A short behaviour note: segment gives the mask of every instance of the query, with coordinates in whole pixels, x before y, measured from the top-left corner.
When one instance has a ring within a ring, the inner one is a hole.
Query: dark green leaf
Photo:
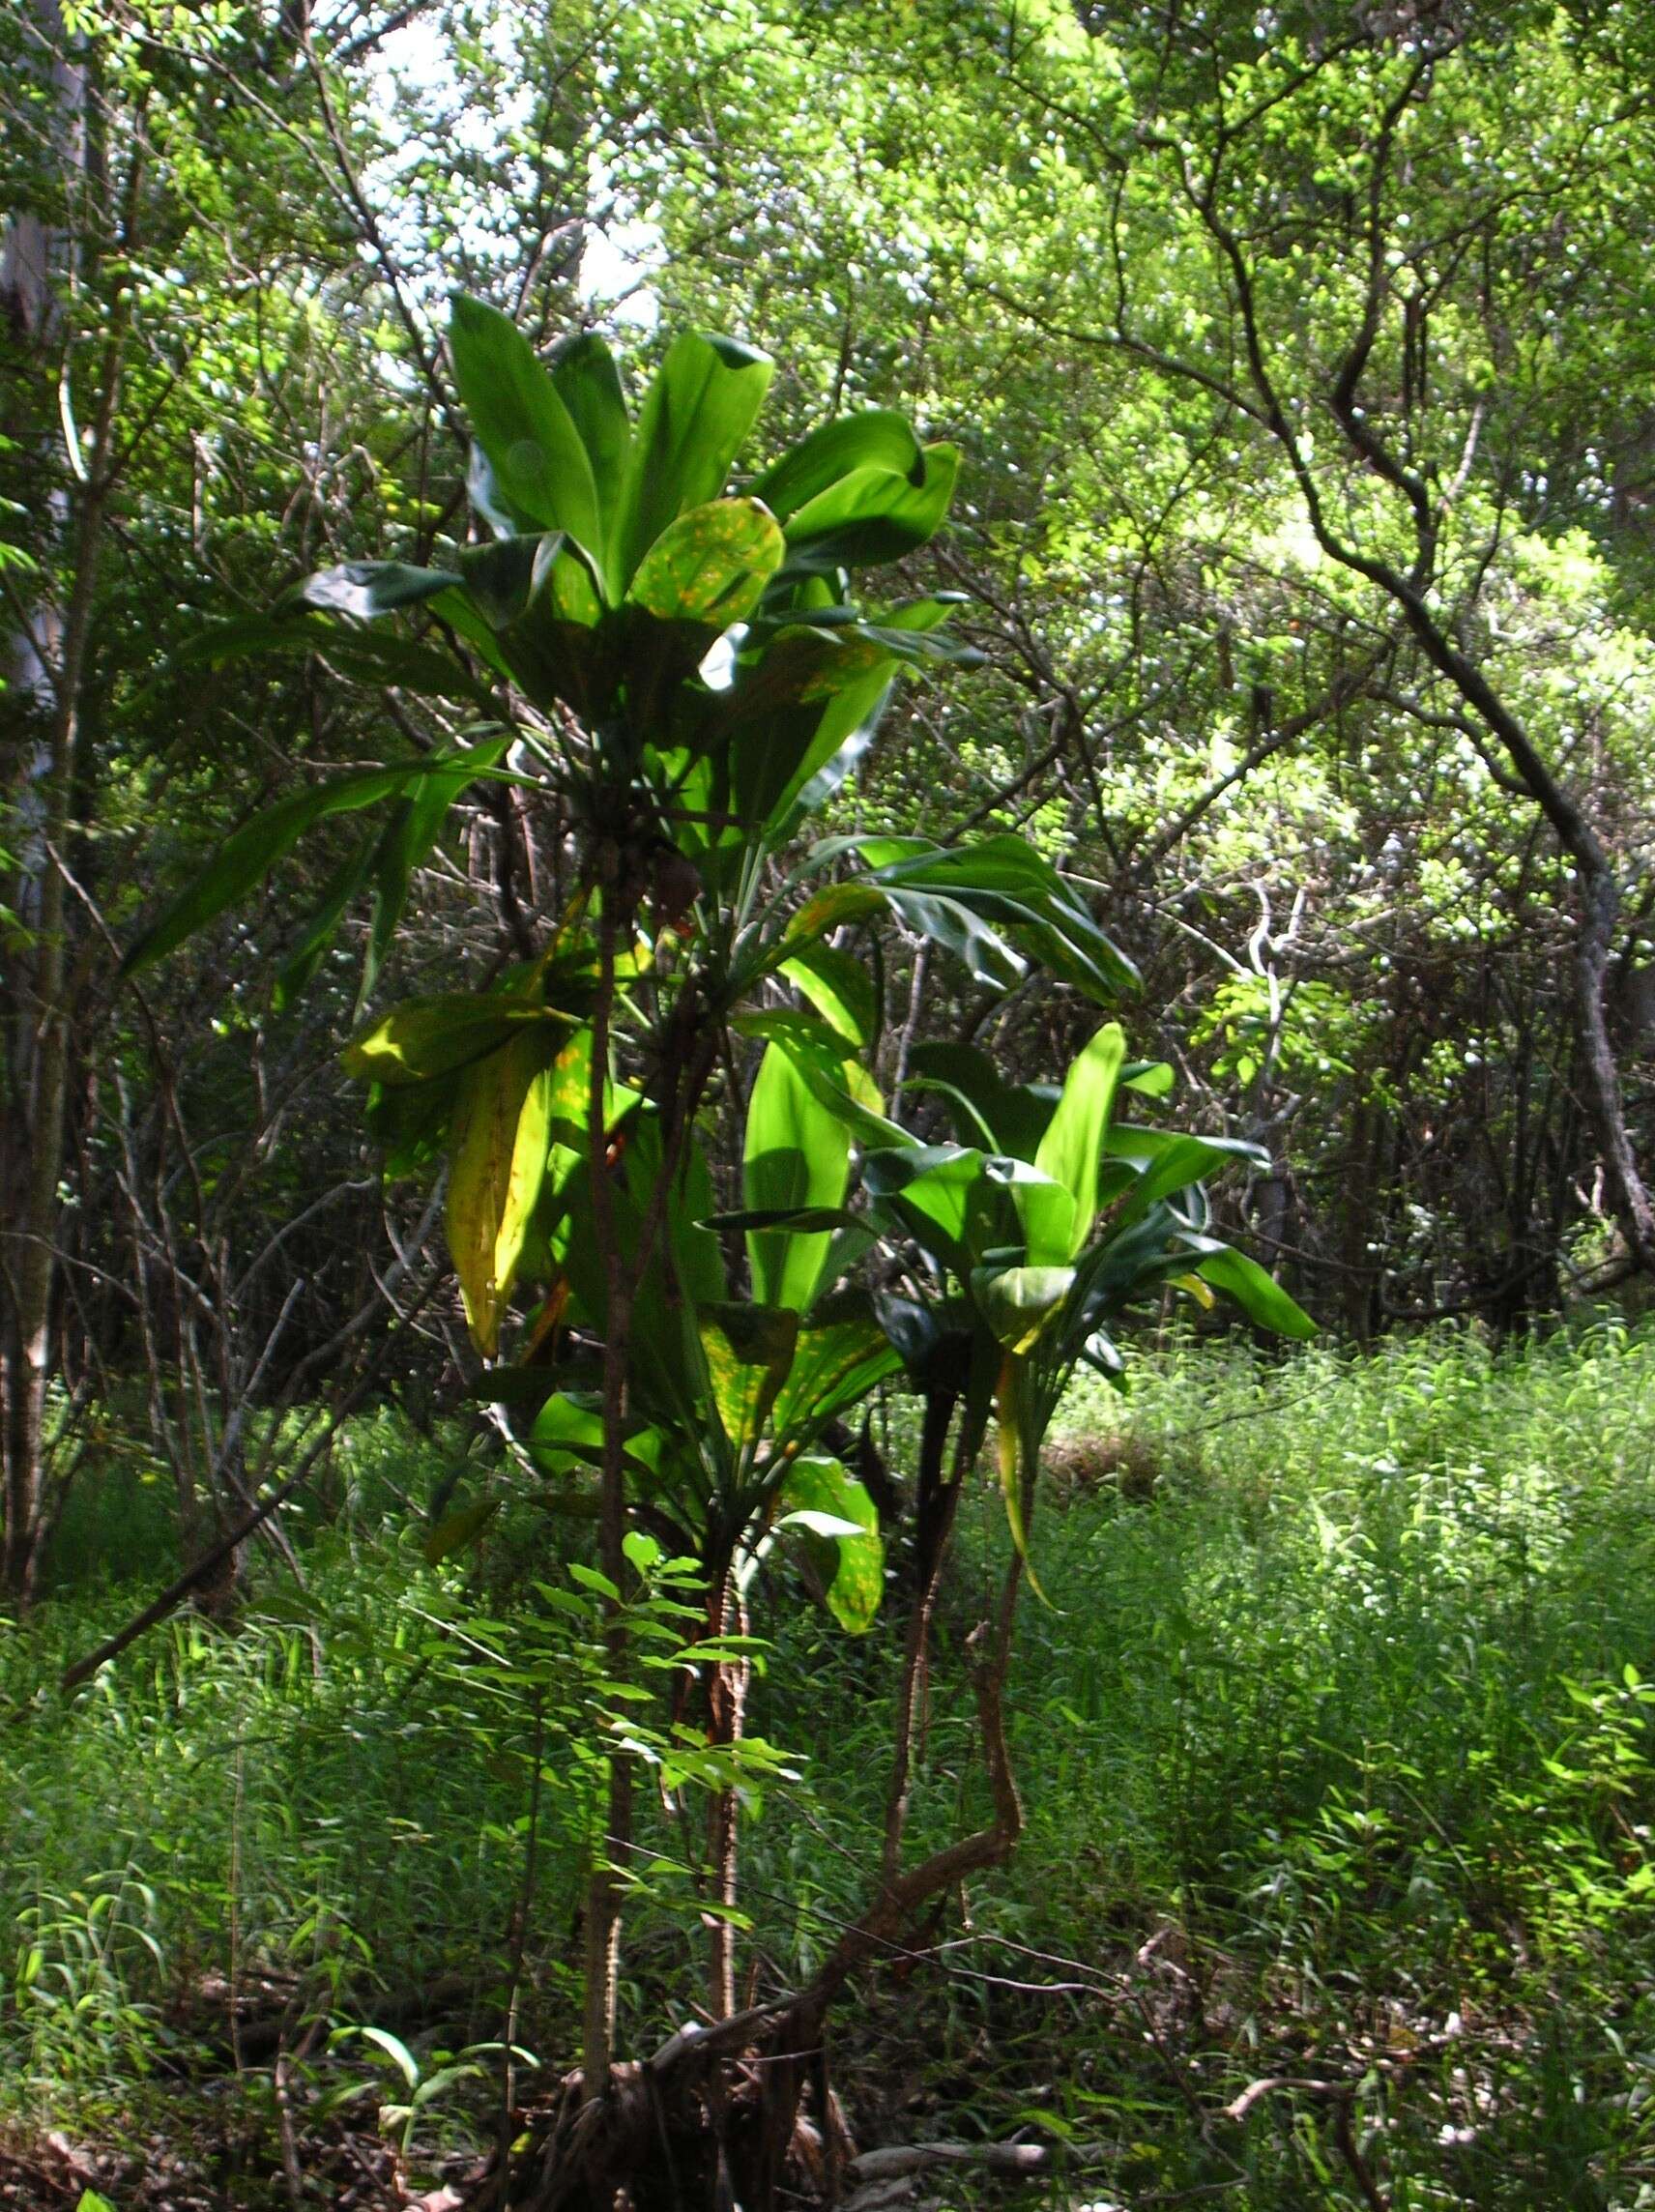
[[[718,497],[725,487],[732,463],[761,407],[774,366],[767,357],[727,338],[686,333],[674,340],[646,396],[625,466],[610,569],[614,592],[623,588],[661,533],[683,511]]]
[[[553,380],[510,319],[483,303],[461,296],[452,301],[449,333],[458,393],[471,418],[474,432],[507,499],[545,528],[565,531],[601,559],[603,535],[592,464],[584,442]]]

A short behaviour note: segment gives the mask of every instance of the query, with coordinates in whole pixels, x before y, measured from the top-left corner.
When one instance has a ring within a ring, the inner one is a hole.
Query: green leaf
[[[356,2030],[362,2038],[373,2043],[391,2057],[403,2075],[409,2088],[413,2089],[420,2080],[420,2065],[408,2047],[392,2032],[376,2026],[368,2025]]]
[[[800,1457],[791,1463],[779,1498],[785,1511],[779,1526],[796,1525],[806,1530],[808,1547],[820,1565],[831,1561],[826,1601],[836,1621],[851,1634],[861,1634],[873,1623],[883,1598],[885,1556],[876,1508],[864,1486],[850,1474],[838,1460],[826,1457]]]
[[[786,524],[789,571],[822,571],[896,560],[928,541],[940,527],[951,498],[960,458],[957,447],[943,443],[923,449],[923,474],[916,483],[910,475],[873,466],[857,467],[792,512]]]
[[[686,333],[673,342],[646,396],[624,468],[617,528],[609,558],[611,592],[617,597],[662,532],[683,511],[717,498],[724,489],[733,460],[756,419],[774,368],[769,358],[728,338]]]
[[[359,620],[370,620],[400,607],[421,603],[456,582],[455,572],[393,562],[351,562],[311,574],[296,587],[292,597],[299,602]]]
[[[618,520],[631,433],[620,372],[605,341],[595,334],[585,333],[563,341],[552,358],[551,376],[587,451],[596,494],[604,547]]]
[[[871,1310],[861,1310],[800,1330],[790,1370],[772,1410],[771,1425],[776,1446],[811,1443],[827,1424],[857,1402],[901,1365],[901,1355]]]
[[[394,767],[355,771],[288,798],[261,813],[223,842],[216,859],[128,950],[121,964],[121,975],[128,977],[156,963],[260,882],[307,829],[331,815],[359,810],[407,789],[431,773],[436,761],[429,758]]]
[[[774,1041],[766,1050],[748,1101],[743,1152],[743,1197],[749,1209],[841,1207],[849,1180],[850,1135],[843,1122],[823,1105],[784,1046]],[[746,1238],[755,1300],[765,1305],[807,1311],[820,1282],[830,1240],[828,1234],[761,1229]]]
[[[553,1022],[566,1031],[571,1018],[532,1000],[503,996],[455,993],[407,1001],[379,1017],[344,1049],[340,1058],[349,1074],[390,1086],[420,1083],[463,1066],[499,1048],[522,1028],[542,1029]]]
[[[509,318],[483,303],[460,295],[452,302],[449,334],[457,389],[472,421],[474,433],[506,498],[544,528],[566,531],[601,560],[603,533],[593,468],[586,446],[552,378]]]
[[[499,1510],[501,1502],[499,1499],[486,1499],[474,1501],[450,1514],[435,1527],[425,1540],[422,1551],[427,1563],[434,1565],[474,1542],[483,1528]]]
[[[359,1005],[370,995],[403,915],[413,873],[428,857],[454,802],[479,771],[497,766],[510,747],[511,732],[503,730],[469,748],[454,764],[432,771],[396,808],[378,843],[374,871],[375,879],[368,946],[358,989]]]
[[[1098,1177],[1117,1089],[1125,1055],[1125,1034],[1118,1023],[1109,1023],[1100,1028],[1067,1071],[1056,1111],[1036,1150],[1034,1165],[1069,1191],[1075,1209],[1069,1248],[1060,1259],[1074,1259],[1089,1239],[1098,1209]]]
[[[1317,1334],[1317,1324],[1263,1268],[1241,1252],[1227,1248],[1204,1258],[1193,1271],[1234,1300],[1251,1321],[1272,1332],[1294,1339],[1305,1339]]]
[[[1004,1268],[977,1268],[973,1275],[973,1294],[998,1342],[1014,1356],[1029,1353],[1074,1284],[1077,1271],[1071,1266],[1030,1266]]]
[[[749,1454],[759,1441],[770,1411],[791,1367],[798,1332],[798,1312],[756,1304],[725,1305],[703,1312],[699,1322],[699,1336],[717,1414],[733,1451]]]
[[[862,1181],[871,1198],[963,1282],[969,1278],[973,1260],[966,1237],[969,1208],[983,1172],[985,1155],[976,1149],[940,1146],[886,1150],[872,1153],[862,1162]]]
[[[814,944],[781,963],[777,972],[795,984],[820,1016],[842,1036],[851,1052],[871,1050],[879,1034],[879,1007],[873,975],[868,965],[850,951]]]
[[[463,1075],[452,1124],[446,1231],[473,1340],[485,1357],[493,1356],[527,1228],[545,1170],[551,1116],[550,1086],[544,1079],[555,1049],[549,1024],[524,1030],[500,1049],[472,1064]]]
[[[377,848],[375,839],[363,836],[330,878],[310,919],[288,951],[276,979],[272,1002],[278,1014],[289,1007],[313,978],[335,937],[343,916],[366,881]]]
[[[957,1140],[1023,1160],[1031,1160],[1054,1111],[1059,1093],[1056,1085],[1008,1085],[991,1056],[977,1047],[946,1040],[916,1044],[911,1053],[906,1090],[938,1092],[949,1100],[955,1117]]]
[[[976,1199],[967,1218],[967,1241],[974,1253],[984,1257],[997,1247],[1022,1243],[1028,1264],[1037,1267],[1065,1266],[1074,1256],[1090,1223],[1084,1224],[1077,1241],[1074,1193],[1042,1168],[1002,1154],[986,1157]]]
[[[630,582],[626,601],[662,621],[688,624],[716,634],[750,613],[786,550],[779,528],[767,509],[751,499],[715,499],[691,509],[672,522],[648,550]]]
[[[351,623],[305,615],[247,616],[206,626],[167,665],[174,671],[199,666],[217,667],[266,654],[315,654],[347,679],[368,685],[393,686],[421,696],[468,700],[491,714],[495,706],[487,690],[477,683],[456,656],[395,634],[370,631]],[[429,602],[433,613],[445,611],[451,596],[445,591]]]
[[[751,496],[764,502],[782,523],[856,469],[876,469],[917,484],[923,482],[927,463],[912,426],[905,418],[891,411],[870,409],[823,423],[772,463],[748,486]]]

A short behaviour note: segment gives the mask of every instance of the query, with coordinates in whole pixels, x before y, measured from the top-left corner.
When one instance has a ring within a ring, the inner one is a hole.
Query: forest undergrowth
[[[1655,1327],[1604,1326],[1496,1354],[1467,1333],[1392,1341],[1367,1358],[1174,1342],[1135,1366],[1127,1396],[1080,1395],[1067,1407],[1032,1549],[1049,1604],[1028,1610],[1011,1703],[1026,1829],[1014,1869],[952,1898],[920,1941],[889,1958],[831,2026],[831,2066],[856,2144],[1038,2140],[1067,2151],[1059,2200],[1102,2205],[1648,2207],[1655,2190]],[[475,1547],[433,1563],[423,1501],[450,1481],[459,1442],[433,1448],[384,1413],[351,1433],[330,1514],[289,1526],[305,1581],[266,1554],[237,1620],[179,1615],[66,1701],[41,1688],[164,1578],[166,1504],[135,1466],[96,1485],[100,1520],[65,1526],[50,1597],[29,1628],[0,1634],[9,1788],[0,1803],[0,2203],[73,2204],[91,2187],[116,2205],[453,2202],[509,2103],[530,2107],[572,2061],[595,1642],[566,1527],[510,1499]],[[755,1623],[770,1644],[749,1720],[778,1757],[750,1828],[742,1901],[770,1987],[795,1985],[857,1906],[877,1855],[902,1597],[865,1639],[830,1635],[798,1586],[778,1580]],[[915,1835],[953,1834],[983,1799],[957,1656],[981,1616],[1004,1514],[986,1482],[967,1520],[942,1611]],[[665,1809],[640,1827],[623,2000],[624,2048],[692,2013],[693,1855]],[[910,2184],[922,2204],[966,2204],[993,2184],[957,2165]]]

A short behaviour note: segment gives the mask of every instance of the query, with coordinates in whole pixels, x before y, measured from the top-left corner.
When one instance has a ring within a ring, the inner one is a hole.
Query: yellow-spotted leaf
[[[785,541],[779,526],[763,505],[748,498],[710,501],[676,518],[651,548],[633,576],[627,601],[661,621],[691,624],[716,634],[750,612],[785,555]]]

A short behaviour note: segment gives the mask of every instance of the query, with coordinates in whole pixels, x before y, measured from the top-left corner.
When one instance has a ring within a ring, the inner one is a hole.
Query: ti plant
[[[929,1406],[919,1497],[926,1611],[946,1531],[941,1451],[959,1404],[953,1495],[997,1406],[1017,1557],[1025,1553],[1037,1445],[1075,1358],[1111,1359],[1106,1326],[1131,1296],[1171,1276],[1226,1289],[1272,1326],[1303,1320],[1261,1273],[1209,1238],[1192,1187],[1224,1149],[1115,1121],[1118,1086],[1155,1091],[1160,1071],[1125,1069],[1119,1030],[1101,1031],[1055,1098],[1003,1086],[983,1058],[934,1047],[917,1064],[962,1117],[961,1143],[923,1146],[889,1118],[867,1071],[882,1014],[867,943],[887,918],[953,954],[977,984],[1003,989],[1034,964],[1101,1003],[1134,978],[1084,902],[1035,850],[1006,835],[946,848],[914,838],[799,838],[867,752],[898,677],[976,658],[947,633],[947,596],[855,597],[852,580],[923,547],[944,518],[958,456],[880,409],[830,421],[744,480],[735,475],[772,373],[768,359],[724,337],[675,338],[634,411],[604,342],[580,335],[543,364],[506,317],[461,298],[449,325],[453,378],[476,435],[468,481],[477,533],[438,566],[353,564],[308,578],[273,616],[221,625],[199,644],[205,660],[274,650],[315,654],[344,678],[455,702],[474,719],[453,743],[318,782],[250,821],[128,955],[129,971],[160,957],[247,891],[319,821],[376,808],[295,942],[277,989],[300,989],[360,898],[371,896],[364,998],[453,804],[475,784],[507,784],[568,888],[493,986],[405,1001],[373,1018],[345,1052],[392,1173],[448,1158],[447,1236],[486,1390],[520,1409],[527,1450],[551,1477],[594,1484],[612,1677],[627,1674],[628,1538],[644,1533],[697,1565],[711,1657],[682,1690],[674,1722],[732,1749],[740,1738],[746,1591],[777,1538],[796,1541],[828,1608],[851,1630],[870,1622],[886,1580],[883,1541],[869,1494],[828,1447],[830,1427],[904,1364]],[[609,2079],[620,1924],[632,1819],[630,1761],[613,1757],[587,1902],[586,2081]],[[710,1839],[713,2008],[734,2006],[735,1788],[716,1793]],[[719,1124],[740,1123],[741,1209],[720,1211],[713,1167]],[[877,1299],[857,1283],[876,1246],[907,1285]],[[865,1206],[848,1205],[858,1158]]]

